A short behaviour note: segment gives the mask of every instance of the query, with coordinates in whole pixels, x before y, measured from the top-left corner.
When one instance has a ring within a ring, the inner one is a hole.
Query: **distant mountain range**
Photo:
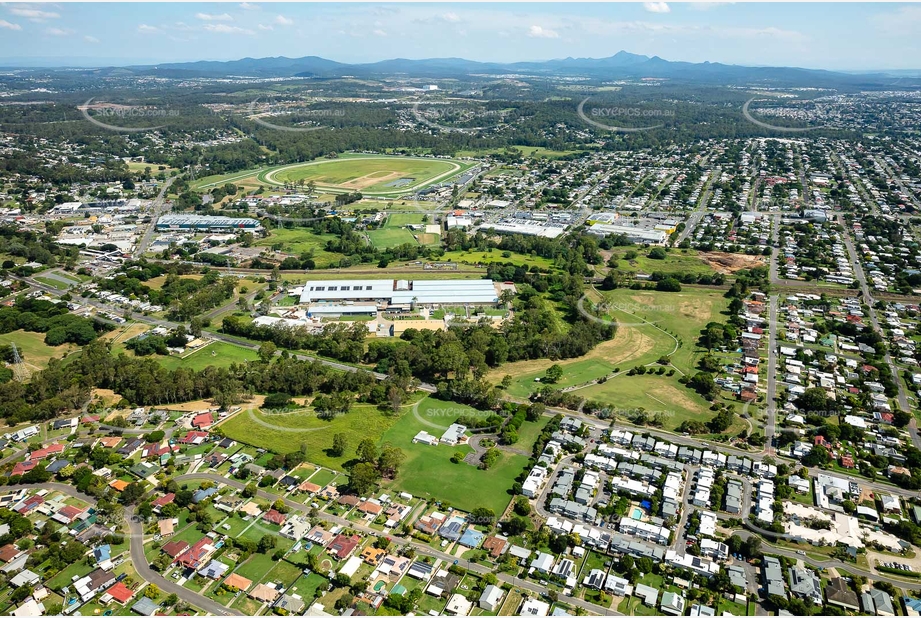
[[[474,74],[490,76],[510,73],[555,76],[582,76],[597,79],[661,78],[680,83],[698,83],[732,85],[742,85],[880,88],[899,80],[899,88],[921,85],[916,75],[898,76],[891,72],[838,72],[788,67],[756,67],[707,62],[699,63],[672,61],[621,51],[607,58],[569,58],[541,61],[505,63],[479,62],[459,58],[409,59],[397,58],[371,63],[347,64],[316,56],[255,58],[226,61],[204,61],[96,68],[93,73],[152,75],[179,78],[204,77],[255,77],[262,78],[295,77],[334,78],[345,76],[369,77],[460,78]]]

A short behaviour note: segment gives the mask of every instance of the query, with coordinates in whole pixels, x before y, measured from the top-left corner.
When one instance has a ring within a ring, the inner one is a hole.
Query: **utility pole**
[[[28,378],[24,364],[19,354],[18,349],[15,343],[11,341],[11,346],[13,355],[12,370],[13,368],[14,378],[19,382],[25,382]]]

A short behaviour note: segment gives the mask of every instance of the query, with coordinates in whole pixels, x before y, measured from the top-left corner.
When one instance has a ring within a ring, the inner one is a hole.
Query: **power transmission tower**
[[[12,367],[15,379],[20,382],[25,382],[28,377],[24,364],[19,354],[16,344],[11,342],[13,357]]]

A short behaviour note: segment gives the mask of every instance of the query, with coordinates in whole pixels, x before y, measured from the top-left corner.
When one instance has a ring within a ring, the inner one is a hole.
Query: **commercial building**
[[[467,304],[484,305],[495,305],[498,301],[498,294],[495,283],[491,279],[468,280],[419,280],[415,281],[384,279],[372,280],[330,280],[308,281],[304,286],[300,298],[300,303],[336,303],[336,308],[333,312],[341,312],[342,303],[374,302],[387,304],[393,307],[401,307],[410,308],[417,305],[463,305]],[[323,305],[311,305],[310,313],[323,313]]]
[[[623,235],[631,242],[641,244],[660,245],[664,245],[668,236],[664,230],[658,229],[648,229],[625,225],[621,225],[597,223],[589,227],[588,232],[594,235],[604,237],[610,235]]]
[[[236,218],[217,216],[187,215],[183,214],[179,215],[170,214],[161,216],[156,223],[156,231],[173,230],[195,232],[232,231],[236,230],[255,231],[261,230],[262,226],[258,220],[247,218]]]

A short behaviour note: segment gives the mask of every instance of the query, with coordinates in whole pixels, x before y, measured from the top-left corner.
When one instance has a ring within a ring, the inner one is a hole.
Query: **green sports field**
[[[397,246],[404,244],[417,244],[416,240],[410,230],[403,228],[381,228],[383,229],[372,230],[367,233],[373,245],[379,249],[384,249]]]

